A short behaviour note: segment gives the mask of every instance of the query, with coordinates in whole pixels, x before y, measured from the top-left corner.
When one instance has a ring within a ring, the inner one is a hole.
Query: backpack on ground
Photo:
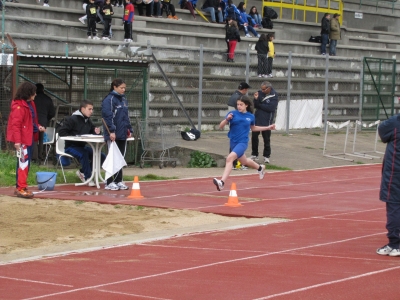
[[[262,20],[261,25],[262,23],[263,28],[272,29],[273,29],[273,23],[271,19],[267,17],[264,17]]]
[[[268,17],[270,19],[277,19],[278,17],[278,16],[277,12],[273,9],[269,7],[265,6],[264,8],[264,12],[263,17]]]
[[[320,36],[311,36],[309,40],[308,40],[309,42],[320,43],[322,42],[322,37]]]

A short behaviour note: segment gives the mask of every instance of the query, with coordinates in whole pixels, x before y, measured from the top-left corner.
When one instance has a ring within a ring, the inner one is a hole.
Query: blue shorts
[[[245,151],[247,150],[248,144],[246,143],[238,143],[232,142],[231,141],[230,146],[231,151],[236,153],[238,158],[239,158],[244,155]]]

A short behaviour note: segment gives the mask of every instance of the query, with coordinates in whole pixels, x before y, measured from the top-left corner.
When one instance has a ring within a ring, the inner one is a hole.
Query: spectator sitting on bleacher
[[[246,4],[244,2],[240,2],[237,8],[240,12],[243,19],[247,20],[248,24],[253,27],[257,27],[255,26],[257,25],[255,21],[250,15],[246,13]]]
[[[145,7],[146,11],[146,15],[147,17],[151,17],[153,16],[154,4],[153,0],[140,0],[135,2],[138,9],[139,16],[143,16],[144,15],[144,11],[143,10]],[[135,1],[131,1],[132,5],[134,2]]]
[[[248,24],[247,15],[246,17],[247,14],[242,15],[238,8],[233,4],[232,0],[228,0],[228,4],[226,7],[225,14],[225,18],[230,17],[238,23],[239,27],[239,29],[243,29],[246,37],[251,37],[249,33],[249,29],[252,32],[255,37],[260,37],[258,33],[254,29],[251,25]]]
[[[262,18],[260,14],[259,14],[257,9],[256,6],[252,6],[249,12],[249,16],[256,22],[258,28],[262,28]]]
[[[85,24],[86,19],[87,21],[86,8],[89,3],[89,0],[83,0],[83,5],[82,5],[84,12],[85,10],[85,15],[83,17],[79,18],[79,21],[83,24]]]
[[[219,1],[221,0],[205,0],[202,7],[201,8],[202,11],[205,12],[209,13],[211,17],[211,22],[213,23],[217,23],[216,19],[216,15],[218,15],[218,22],[224,24],[223,19],[221,7],[219,7]]]
[[[173,0],[161,0],[162,8],[162,10],[165,10],[167,18],[172,19],[178,20],[178,17],[176,15],[175,8],[173,4],[170,2]]]
[[[160,18],[162,18],[161,1],[162,0],[154,0],[154,5],[153,10],[154,8],[153,15],[154,16]]]
[[[195,20],[196,18],[196,16],[194,10],[196,7],[197,0],[180,0],[179,3],[181,9],[188,9],[191,13],[194,18]]]
[[[123,7],[124,5],[123,6],[123,1],[122,0],[118,0],[113,2],[115,3],[113,5],[116,7]]]

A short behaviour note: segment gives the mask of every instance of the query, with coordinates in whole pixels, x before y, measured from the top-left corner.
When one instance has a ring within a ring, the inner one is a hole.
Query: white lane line
[[[383,233],[374,233],[376,234],[371,234],[337,241],[318,244],[295,248],[274,252],[234,259],[206,264],[187,268],[170,271],[149,275],[112,282],[91,286],[84,287],[55,293],[47,294],[43,295],[24,299],[25,300],[41,299],[43,298],[61,295],[71,293],[82,291],[90,289],[94,289],[101,288],[107,286],[135,281],[163,276],[178,273],[200,269],[215,266],[231,263],[260,258],[272,255],[307,249],[312,248],[323,246],[331,245],[345,242],[378,235],[380,235]]]
[[[69,287],[73,287],[73,285],[58,284],[56,283],[47,282],[32,280],[17,278],[4,276],[0,276],[0,278],[12,280],[17,281],[29,282],[34,283],[43,284],[59,286]]]
[[[289,291],[275,294],[259,298],[253,299],[256,300],[262,300],[269,299],[285,295],[293,294],[299,292],[305,291],[316,288],[320,287],[348,281],[356,279],[374,275],[395,270],[400,269],[400,265],[395,267],[387,268],[388,269],[383,269],[366,273],[337,280],[326,282],[319,284],[314,285]]]
[[[114,291],[107,290],[101,289],[96,289],[96,291],[104,292],[107,293],[123,295],[132,296],[148,299],[165,300],[173,300],[168,298],[163,298],[147,296],[136,294],[126,293]]]

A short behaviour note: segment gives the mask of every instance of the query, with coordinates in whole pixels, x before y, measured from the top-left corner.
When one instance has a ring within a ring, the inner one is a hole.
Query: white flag
[[[115,142],[111,142],[108,154],[102,166],[102,167],[106,172],[105,180],[106,178],[106,180],[110,177],[116,173],[123,167],[127,165],[127,164],[124,158]]]

